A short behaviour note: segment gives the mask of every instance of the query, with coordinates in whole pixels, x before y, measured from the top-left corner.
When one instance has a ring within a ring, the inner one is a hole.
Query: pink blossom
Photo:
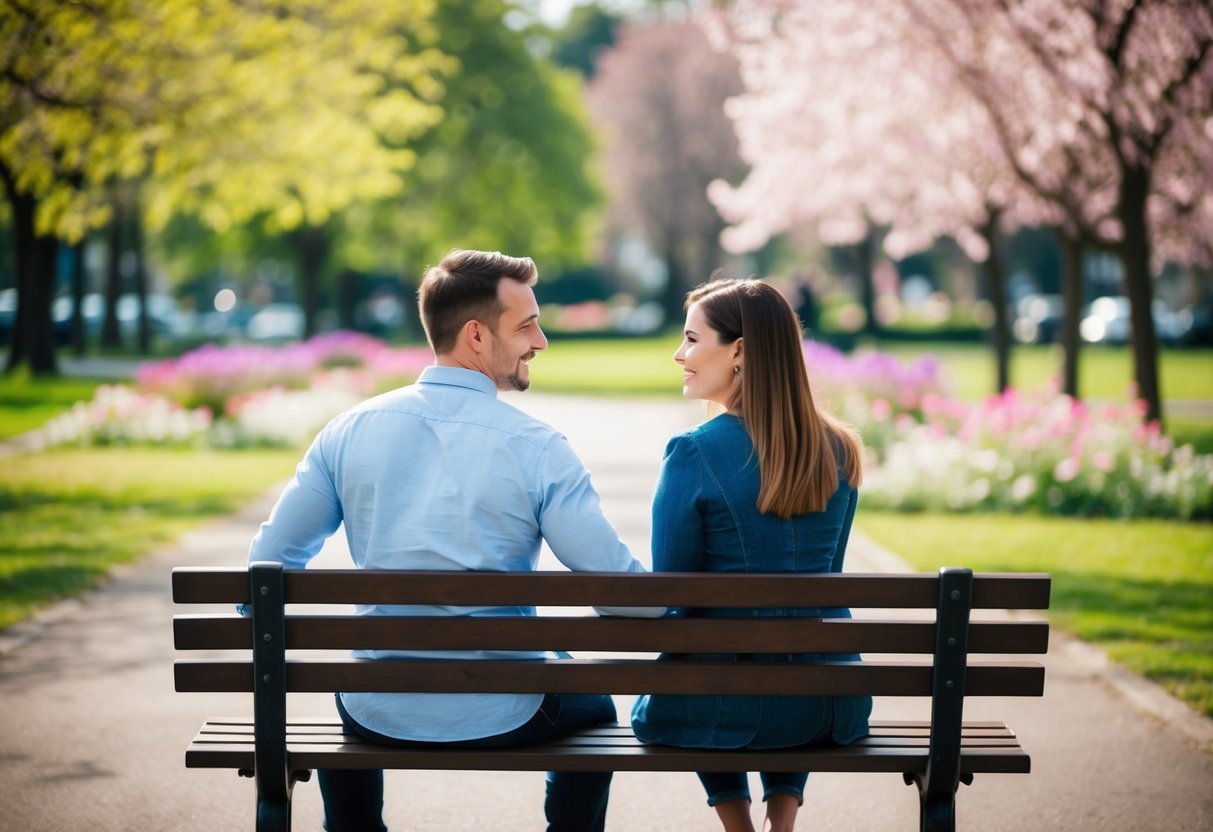
[[[1053,476],[1056,481],[1062,483],[1072,481],[1080,472],[1081,468],[1081,464],[1079,460],[1073,457],[1066,457],[1058,462],[1054,467]]]

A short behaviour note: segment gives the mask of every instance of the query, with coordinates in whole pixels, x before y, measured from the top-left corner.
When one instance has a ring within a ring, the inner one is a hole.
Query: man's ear
[[[465,323],[461,331],[461,337],[472,351],[478,354],[490,348],[487,329],[482,323],[475,319],[471,319]]]

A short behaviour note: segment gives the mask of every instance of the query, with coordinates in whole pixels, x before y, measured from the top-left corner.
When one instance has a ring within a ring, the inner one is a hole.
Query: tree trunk
[[[681,329],[684,318],[684,303],[689,287],[686,283],[685,273],[677,251],[677,247],[673,245],[668,245],[665,251],[664,257],[667,273],[667,280],[662,299],[662,305],[665,316],[665,322],[667,326],[672,324],[676,325]]]
[[[71,288],[71,314],[69,326],[69,342],[73,355],[79,358],[86,354],[86,337],[83,305],[86,292],[85,255],[85,246],[86,240],[83,238],[72,247]]]
[[[148,311],[147,290],[148,292],[146,269],[143,248],[143,232],[141,212],[137,196],[132,198],[127,219],[130,231],[130,241],[134,259],[134,290],[138,303],[138,326],[137,333],[139,354],[143,356],[151,355],[151,325]]]
[[[113,214],[109,228],[109,239],[104,299],[104,310],[99,343],[104,347],[121,347],[122,336],[117,315],[117,305],[123,289],[123,280],[121,270],[121,263],[123,251],[123,230],[125,215],[121,201],[115,193],[112,199]]]
[[[1123,226],[1123,238],[1119,250],[1124,273],[1125,288],[1130,304],[1130,330],[1137,398],[1145,402],[1145,420],[1162,422],[1161,394],[1158,376],[1158,347],[1152,312],[1153,292],[1150,269],[1150,247],[1146,218],[1146,202],[1150,187],[1150,172],[1140,167],[1126,165],[1122,172],[1118,212]]]
[[[865,314],[864,333],[874,337],[880,337],[882,326],[876,315],[876,295],[874,277],[874,231],[870,229],[863,239],[854,246],[857,273],[860,282],[861,302]]]
[[[1078,368],[1080,345],[1079,329],[1083,299],[1082,274],[1082,242],[1076,237],[1058,228],[1057,235],[1062,257],[1062,290],[1063,306],[1059,340],[1063,351],[1062,392],[1073,398],[1078,399]]]
[[[996,388],[999,393],[1006,391],[1010,386],[1010,325],[1008,311],[1005,276],[1001,255],[1000,235],[997,228],[998,214],[992,214],[982,228],[982,233],[986,240],[989,248],[989,255],[985,267],[991,302],[994,308],[994,320],[991,337],[996,363]]]
[[[6,371],[10,373],[25,363],[33,375],[56,375],[58,371],[55,349],[55,338],[51,309],[55,281],[58,240],[54,236],[37,234],[35,228],[36,199],[30,195],[18,193],[15,180],[7,168],[0,165],[0,173],[12,208],[17,285],[17,304],[8,363]]]
[[[288,233],[287,237],[295,252],[299,271],[298,280],[299,297],[304,316],[304,338],[311,338],[317,331],[317,318],[319,310],[319,287],[322,270],[327,261],[331,247],[331,229],[328,223],[318,226],[302,226]]]
[[[357,272],[350,269],[344,269],[337,277],[337,310],[338,326],[345,330],[357,330],[357,305],[359,300],[361,275]]]

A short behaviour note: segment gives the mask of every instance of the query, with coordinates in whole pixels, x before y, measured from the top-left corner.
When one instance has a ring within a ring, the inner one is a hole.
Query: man
[[[455,250],[425,274],[419,290],[419,312],[436,359],[415,384],[378,396],[336,418],[319,434],[250,547],[249,562],[270,560],[298,569],[307,564],[342,523],[357,568],[534,571],[543,539],[569,569],[592,571],[644,571],[602,513],[586,469],[562,435],[497,398],[497,390],[525,390],[529,385],[529,360],[548,346],[531,286],[538,276],[533,261],[495,253]],[[609,696],[518,694],[397,694],[350,692],[337,695],[337,708],[349,729],[384,744],[449,743],[475,747],[504,747],[529,744],[587,725],[614,721],[615,710]],[[382,829],[383,771],[319,771],[328,832]],[[550,830],[602,830],[611,774],[549,772],[545,807]],[[411,615],[535,614],[534,607],[493,608],[414,607]],[[408,656],[398,651],[364,651],[357,655],[373,658]],[[385,614],[384,607],[359,608],[360,615]]]

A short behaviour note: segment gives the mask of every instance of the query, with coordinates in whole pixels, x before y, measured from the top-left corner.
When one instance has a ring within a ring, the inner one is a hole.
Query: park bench
[[[231,768],[256,779],[258,830],[289,829],[292,787],[318,767],[445,770],[788,771],[899,773],[919,790],[922,830],[954,830],[956,789],[980,773],[1028,773],[1031,758],[1003,722],[962,720],[966,696],[1042,696],[1045,670],[1019,655],[1047,652],[1048,623],[1004,615],[971,623],[970,610],[1047,609],[1051,578],[1038,574],[978,574],[951,567],[934,574],[841,574],[807,575],[535,573],[284,570],[276,564],[255,564],[248,569],[175,568],[172,593],[177,604],[223,604],[219,611],[174,616],[177,650],[241,652],[179,659],[174,667],[177,691],[253,693],[253,717],[207,719],[186,752],[186,767]],[[537,746],[501,750],[383,747],[345,733],[337,716],[287,715],[286,693],[337,691],[637,693],[908,696],[930,698],[929,721],[872,721],[871,735],[846,748],[805,748],[762,751],[684,749],[641,745],[626,724],[589,729]],[[851,607],[854,619],[776,618],[605,618],[574,609],[591,606],[720,607]],[[360,617],[340,609],[318,616],[310,605],[358,604],[537,605],[539,617]],[[593,652],[595,657],[569,660],[356,660],[344,652],[354,648],[429,650],[494,649]],[[656,663],[656,653],[864,653],[865,660],[816,664],[686,661]],[[229,605],[250,603],[251,621]]]

